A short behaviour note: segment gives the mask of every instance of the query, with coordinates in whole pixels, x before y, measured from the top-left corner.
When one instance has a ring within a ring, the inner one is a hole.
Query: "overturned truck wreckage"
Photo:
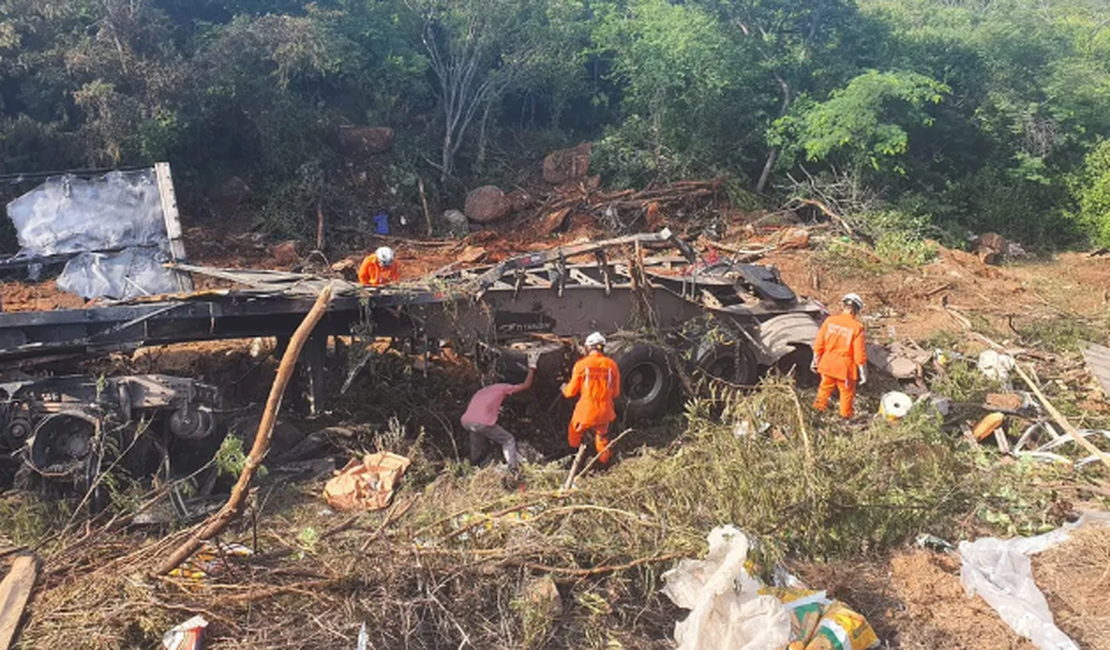
[[[22,380],[0,383],[0,453],[21,461],[13,476],[22,487],[41,486],[49,489],[69,489],[89,495],[94,508],[102,506],[106,493],[97,479],[105,468],[115,465],[136,475],[164,469],[159,466],[174,448],[212,436],[216,429],[215,411],[220,405],[218,389],[186,378],[163,375],[134,375],[99,379],[77,376]]]
[[[424,281],[374,288],[310,274],[200,267],[179,260],[166,265],[178,273],[200,274],[235,283],[243,288],[163,295],[111,302],[81,310],[0,314],[0,369],[33,366],[40,362],[80,358],[146,345],[252,337],[287,338],[310,309],[317,293],[329,284],[335,297],[302,353],[301,362],[310,411],[322,408],[327,337],[349,337],[370,327],[374,336],[410,339],[429,349],[445,339],[461,350],[483,349],[497,351],[503,371],[512,372],[530,350],[540,350],[543,375],[555,378],[565,367],[565,342],[598,330],[612,336],[608,352],[621,366],[625,413],[631,418],[653,417],[665,408],[678,375],[694,369],[736,385],[753,385],[768,366],[808,372],[811,344],[825,311],[819,303],[797,297],[772,268],[729,259],[703,260],[686,242],[666,231],[574,245],[514,257],[494,266],[441,273]],[[163,452],[176,441],[202,438],[213,430],[214,391],[187,379],[152,376],[115,378],[100,382],[79,378],[41,380],[14,384],[7,389],[9,402],[5,442],[12,449],[27,440],[25,458],[35,474],[55,478],[78,476],[85,486],[103,464],[106,429],[143,419],[164,419]],[[127,448],[127,437],[112,442]]]

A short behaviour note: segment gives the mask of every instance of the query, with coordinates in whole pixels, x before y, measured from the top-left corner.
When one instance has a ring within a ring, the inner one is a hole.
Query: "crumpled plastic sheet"
[[[969,597],[979,594],[1017,634],[1028,639],[1040,650],[1080,650],[1079,646],[1054,624],[1053,616],[1045,598],[1033,579],[1030,556],[1051,548],[1068,539],[1070,531],[1092,523],[1108,524],[1110,519],[1105,513],[1087,513],[1077,522],[1036,537],[1010,539],[984,538],[971,542],[963,541],[959,545],[961,560],[961,581]]]
[[[112,172],[100,178],[88,179],[66,176],[50,178],[40,186],[8,204],[8,214],[16,228],[22,255],[39,256],[139,246],[169,247],[159,191],[153,170],[126,172]]]
[[[744,569],[749,549],[749,540],[745,534],[731,525],[714,528],[708,537],[709,553],[704,560],[685,559],[663,575],[665,585],[661,592],[680,607],[691,610],[687,618],[676,624],[675,637],[679,650],[768,650],[785,647],[789,643],[791,630],[790,619],[781,602],[772,596],[759,594],[762,584]]]
[[[157,249],[141,248],[131,248],[115,253],[83,253],[70,260],[57,280],[58,289],[89,299],[101,297],[119,300],[176,292],[178,288],[173,272],[161,265],[171,259],[168,254]]]
[[[810,591],[795,577],[779,566],[774,567],[775,587],[767,587],[746,568],[750,543],[746,535],[731,525],[714,528],[708,537],[709,553],[705,560],[684,560],[662,576],[666,586],[661,591],[677,605],[691,611],[687,618],[675,625],[675,639],[679,650],[864,650],[878,645],[879,640],[865,618],[841,602],[829,599],[824,591]]]

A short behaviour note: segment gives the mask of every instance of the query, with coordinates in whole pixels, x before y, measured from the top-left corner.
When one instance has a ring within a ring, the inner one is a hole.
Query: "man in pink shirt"
[[[528,390],[532,384],[539,355],[531,352],[528,357],[528,373],[524,382],[517,385],[502,383],[495,384],[482,388],[472,397],[467,410],[461,418],[461,425],[469,432],[471,464],[477,465],[485,454],[488,440],[501,444],[509,471],[515,473],[520,465],[516,442],[512,435],[497,424],[500,407],[507,396]]]

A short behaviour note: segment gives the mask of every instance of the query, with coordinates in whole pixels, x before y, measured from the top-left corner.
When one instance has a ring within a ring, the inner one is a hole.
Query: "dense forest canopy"
[[[0,0],[0,163],[6,173],[146,164],[163,159],[173,163],[187,208],[202,214],[207,188],[236,176],[251,186],[255,197],[242,225],[290,234],[312,232],[317,204],[344,216],[375,209],[344,191],[357,171],[337,153],[336,132],[341,125],[389,126],[398,134],[388,163],[375,162],[371,172],[397,203],[416,203],[418,179],[426,180],[434,203],[450,208],[474,184],[519,184],[546,150],[594,141],[594,164],[608,186],[636,186],[688,177],[725,177],[738,203],[814,194],[836,198],[858,217],[932,236],[961,237],[969,231],[995,230],[1035,245],[1110,244],[1110,9],[1102,0],[316,0]]]

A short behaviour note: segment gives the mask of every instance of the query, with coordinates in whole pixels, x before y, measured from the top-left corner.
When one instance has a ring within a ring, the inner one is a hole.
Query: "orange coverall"
[[[568,428],[568,440],[571,448],[578,448],[586,431],[593,429],[595,448],[599,455],[599,461],[606,465],[610,459],[608,431],[609,424],[616,419],[614,400],[620,393],[620,372],[616,363],[597,350],[593,350],[586,356],[575,363],[570,381],[564,386],[563,395],[568,398],[580,395]]]
[[[813,345],[814,354],[819,357],[818,372],[821,376],[821,380],[814,406],[817,411],[824,411],[834,390],[839,388],[840,401],[839,410],[841,417],[850,418],[853,414],[853,407],[859,376],[858,367],[867,363],[864,329],[862,324],[850,313],[842,313],[830,317],[823,323]]]
[[[361,284],[371,286],[379,286],[395,282],[399,280],[399,273],[397,260],[387,268],[381,264],[374,253],[365,257],[358,271],[358,277]]]

